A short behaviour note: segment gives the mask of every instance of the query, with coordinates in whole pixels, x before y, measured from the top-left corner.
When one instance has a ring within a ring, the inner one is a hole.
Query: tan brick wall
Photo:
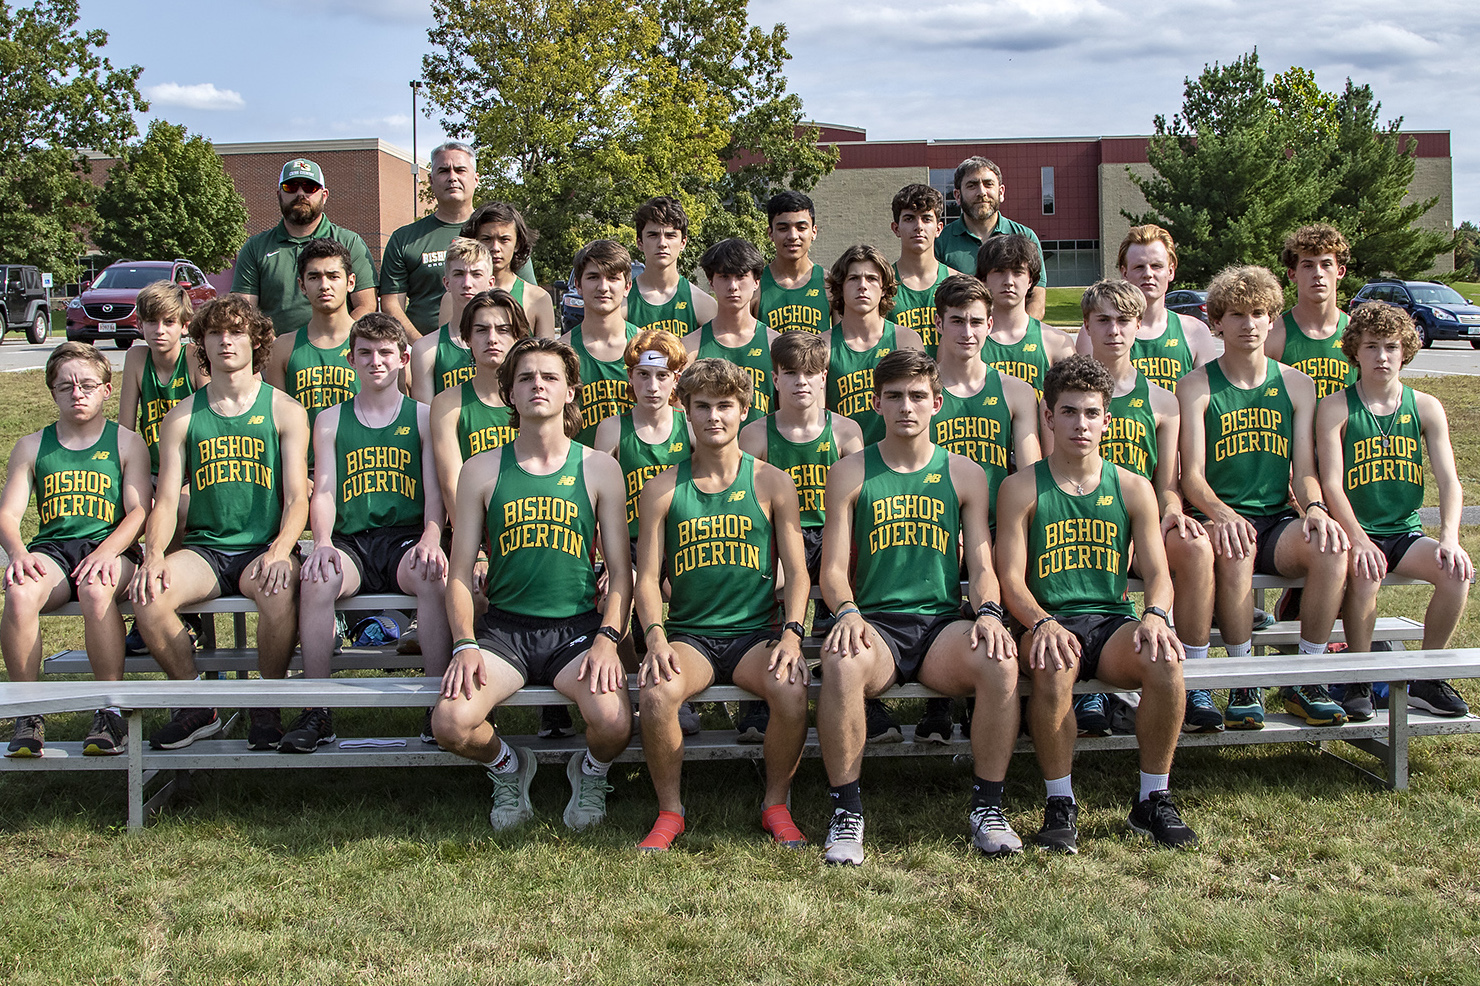
[[[837,170],[823,178],[810,193],[816,207],[819,236],[812,250],[813,260],[827,267],[848,247],[858,242],[876,246],[890,259],[898,257],[898,241],[890,229],[892,217],[890,205],[895,194],[904,186],[911,183],[928,183],[929,173],[926,167]]]
[[[1142,177],[1154,174],[1151,166],[1145,163],[1129,164],[1116,163],[1099,165],[1100,236],[1103,277],[1117,276],[1116,257],[1120,243],[1129,231],[1132,223],[1120,214],[1122,209],[1138,216],[1148,208],[1148,204],[1138,188],[1132,181],[1127,169]]]
[[[1451,158],[1417,158],[1413,182],[1405,199],[1405,203],[1424,200],[1437,196],[1439,201],[1418,220],[1418,225],[1447,234],[1453,233],[1453,183]],[[1454,258],[1451,252],[1438,255],[1435,266],[1426,273],[1430,275],[1453,272]]]

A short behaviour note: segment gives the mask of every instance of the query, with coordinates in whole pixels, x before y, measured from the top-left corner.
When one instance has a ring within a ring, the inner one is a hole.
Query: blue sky
[[[1385,119],[1402,116],[1408,128],[1452,130],[1455,220],[1480,220],[1480,72],[1474,67],[1480,28],[1473,1],[1424,0],[1402,5],[1364,0],[1329,5],[1250,0],[1175,3],[1168,0],[950,0],[925,13],[908,0],[842,3],[753,0],[750,19],[765,26],[785,20],[791,33],[788,77],[811,119],[865,127],[875,139],[992,138],[1148,133],[1155,113],[1173,115],[1180,107],[1184,79],[1212,61],[1227,62],[1258,45],[1262,64],[1270,74],[1297,63],[1313,70],[1322,88],[1339,91],[1347,77],[1374,86]],[[418,77],[432,19],[427,0],[324,0],[309,5],[280,0],[238,0],[229,4],[82,0],[81,26],[110,32],[106,53],[114,63],[145,66],[140,84],[153,103],[148,117],[163,117],[219,142],[375,136],[411,149],[410,80]],[[421,154],[443,136],[437,120],[417,120]]]

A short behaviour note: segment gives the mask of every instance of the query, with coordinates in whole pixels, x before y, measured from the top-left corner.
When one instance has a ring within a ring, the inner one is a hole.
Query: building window
[[[954,168],[932,168],[929,172],[929,184],[943,195],[945,202],[945,214],[943,219],[948,222],[960,218],[961,210],[954,197]]]
[[[1050,286],[1088,286],[1101,278],[1101,253],[1099,240],[1043,240],[1042,245],[1044,268]]]
[[[1040,169],[1041,178],[1042,210],[1042,215],[1053,215],[1055,211],[1054,168],[1050,166],[1045,166]]]

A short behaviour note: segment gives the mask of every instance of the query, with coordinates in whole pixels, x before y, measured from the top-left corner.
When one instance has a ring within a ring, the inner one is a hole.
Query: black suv
[[[51,314],[47,291],[43,286],[41,274],[35,266],[0,265],[0,307],[0,342],[8,331],[24,329],[29,343],[40,344],[46,340],[51,328]]]
[[[1381,279],[1372,281],[1363,286],[1352,299],[1350,307],[1354,309],[1366,303],[1380,301],[1389,303],[1406,310],[1413,319],[1425,349],[1436,340],[1445,339],[1468,340],[1473,348],[1480,349],[1480,308],[1468,301],[1450,286],[1435,282]]]

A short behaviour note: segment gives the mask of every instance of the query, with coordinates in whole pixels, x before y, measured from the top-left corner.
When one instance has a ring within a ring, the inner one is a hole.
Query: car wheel
[[[27,332],[28,341],[33,344],[40,344],[45,342],[50,332],[49,314],[43,310],[36,315]]]
[[[4,336],[8,330],[8,327],[5,316],[3,311],[0,311],[0,344],[3,344]]]
[[[1420,322],[1417,326],[1423,348],[1427,349],[1432,347],[1434,340],[1431,328],[1424,323]]]

